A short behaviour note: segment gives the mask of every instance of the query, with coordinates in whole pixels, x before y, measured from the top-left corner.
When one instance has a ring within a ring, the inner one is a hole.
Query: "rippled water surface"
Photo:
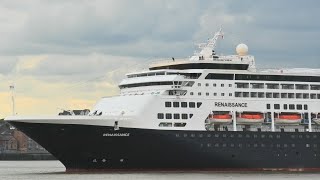
[[[295,172],[289,173],[267,172],[258,173],[256,172],[243,172],[245,173],[237,172],[118,172],[96,173],[65,173],[65,168],[60,162],[56,161],[0,161],[0,180],[21,179],[25,180],[26,179],[34,180],[41,179],[52,179],[67,180],[71,179],[84,180],[107,179],[115,180],[124,179],[158,179],[162,180],[175,179],[187,180],[210,179],[218,179],[253,180],[267,180],[286,179],[290,180],[297,179],[303,179],[307,180],[320,179],[320,173],[299,173]]]

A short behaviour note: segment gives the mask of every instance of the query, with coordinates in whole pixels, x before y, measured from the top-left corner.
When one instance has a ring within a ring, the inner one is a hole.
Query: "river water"
[[[161,180],[166,180],[170,179],[177,180],[199,180],[206,179],[210,180],[217,179],[252,180],[272,180],[281,179],[294,180],[298,179],[311,180],[320,180],[320,173],[303,173],[293,172],[289,173],[269,172],[247,172],[243,173],[239,172],[121,172],[91,173],[65,173],[65,169],[63,165],[58,161],[0,161],[0,180],[29,180],[27,179],[34,180],[51,179],[68,180],[72,179],[81,180],[94,180],[98,179],[119,180],[123,179],[128,180],[135,179],[148,180],[152,179]]]

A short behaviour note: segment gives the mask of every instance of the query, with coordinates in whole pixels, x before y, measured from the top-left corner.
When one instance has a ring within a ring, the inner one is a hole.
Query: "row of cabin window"
[[[294,105],[296,104],[283,104],[283,109],[285,110],[289,109],[290,110],[302,110],[302,105],[304,110],[308,110],[308,105],[304,104],[305,105],[299,104]],[[280,104],[274,104],[273,108],[276,109],[280,109]],[[271,106],[272,105],[268,104],[266,105],[267,109],[271,109]]]
[[[172,127],[172,123],[170,122],[161,122],[160,124],[159,122],[159,127]],[[185,127],[186,125],[186,123],[174,123],[174,127]]]
[[[181,114],[181,115],[177,113],[172,114],[170,113],[165,113],[167,114],[162,113],[158,113],[157,116],[158,119],[173,119],[171,118],[176,119],[188,119],[188,114],[184,113]],[[193,116],[193,114],[189,114],[189,118],[192,118]]]
[[[260,143],[260,146],[258,143],[250,144],[251,143],[244,144],[240,143],[237,145],[233,143],[230,143],[228,147],[236,147],[238,146],[239,148],[244,147],[244,146],[248,148],[253,147],[255,148],[260,147],[265,148],[263,147],[267,147],[274,148],[272,147],[281,148],[289,148],[290,146],[292,147],[296,147],[296,144],[292,143],[293,144],[268,144]],[[210,144],[212,143],[207,143],[206,147],[227,147],[227,145],[226,143],[218,143]],[[305,147],[309,148],[312,146],[309,144],[305,144]],[[317,148],[318,146],[317,144],[313,144],[313,148]],[[296,155],[299,155],[298,151],[297,153],[296,151]],[[203,147],[203,144],[199,145],[202,147]],[[287,154],[284,155],[287,156]],[[279,154],[278,155],[279,157]]]
[[[210,133],[204,134],[197,134],[193,133],[189,134],[186,133],[182,134],[176,134],[176,137],[197,137],[204,138],[202,137],[213,138],[222,138],[220,137],[227,138],[268,138],[270,139],[275,138],[280,139],[281,137],[281,135],[279,134],[275,135],[271,134],[267,135],[268,134],[252,134],[254,135],[246,134],[214,134]],[[296,139],[309,138],[307,139],[312,138],[316,139],[319,137],[315,134],[311,135],[307,134],[303,135],[302,134],[296,135],[297,134],[292,134],[290,137],[293,139],[298,138]]]
[[[198,92],[198,96],[201,96],[203,94],[200,92]],[[208,96],[211,94],[208,92],[205,93],[207,97]],[[219,95],[224,96],[225,96],[226,93],[222,93]],[[190,95],[194,95],[194,92],[190,92]],[[217,96],[217,93],[213,93],[213,96]],[[229,93],[229,96],[232,96],[232,93]]]
[[[265,83],[250,83],[250,88],[255,89],[265,89],[263,88],[272,89],[280,89],[280,85],[281,87],[281,89],[288,89],[305,90],[309,90],[309,85],[307,84],[283,84],[269,83],[263,84]],[[234,83],[236,84],[236,88],[249,88],[249,83]],[[310,85],[310,90],[320,90],[320,85]]]
[[[171,107],[180,108],[178,107],[187,108],[195,108],[195,107],[199,108],[202,104],[202,102],[181,102],[181,105],[180,102],[165,102],[165,107]]]
[[[205,83],[205,86],[208,87],[211,85],[209,83]],[[215,83],[211,84],[214,86],[212,87],[217,87],[217,84]],[[224,84],[220,84],[221,87],[224,87],[226,85]],[[232,87],[232,84],[228,84],[229,87]],[[199,88],[201,85],[201,83],[198,83]]]
[[[235,97],[244,97],[261,98],[278,98],[301,99],[320,99],[320,94],[310,93],[283,93],[261,92],[235,92]]]

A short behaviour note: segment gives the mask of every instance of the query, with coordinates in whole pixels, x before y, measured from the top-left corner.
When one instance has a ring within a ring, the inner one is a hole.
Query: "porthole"
[[[313,138],[317,138],[317,134],[316,136],[314,133]]]
[[[271,140],[273,137],[273,135],[270,134],[269,137]]]
[[[219,134],[215,134],[215,137],[218,138],[219,136]]]
[[[306,138],[310,138],[310,134],[309,136],[307,133]]]
[[[207,137],[211,137],[211,134],[207,134]]]
[[[225,143],[224,142],[222,146],[225,147],[228,145]]]
[[[203,134],[199,134],[199,137],[202,138],[203,136]]]

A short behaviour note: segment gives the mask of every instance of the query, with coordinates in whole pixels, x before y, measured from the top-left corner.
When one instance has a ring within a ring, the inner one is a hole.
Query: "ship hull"
[[[320,170],[320,133],[296,132],[252,132],[240,131],[236,132],[230,131],[182,131],[123,128],[116,130],[112,127],[100,126],[55,124],[33,123],[17,122],[11,121],[10,123],[37,142],[63,163],[67,171],[82,170],[254,170]]]

